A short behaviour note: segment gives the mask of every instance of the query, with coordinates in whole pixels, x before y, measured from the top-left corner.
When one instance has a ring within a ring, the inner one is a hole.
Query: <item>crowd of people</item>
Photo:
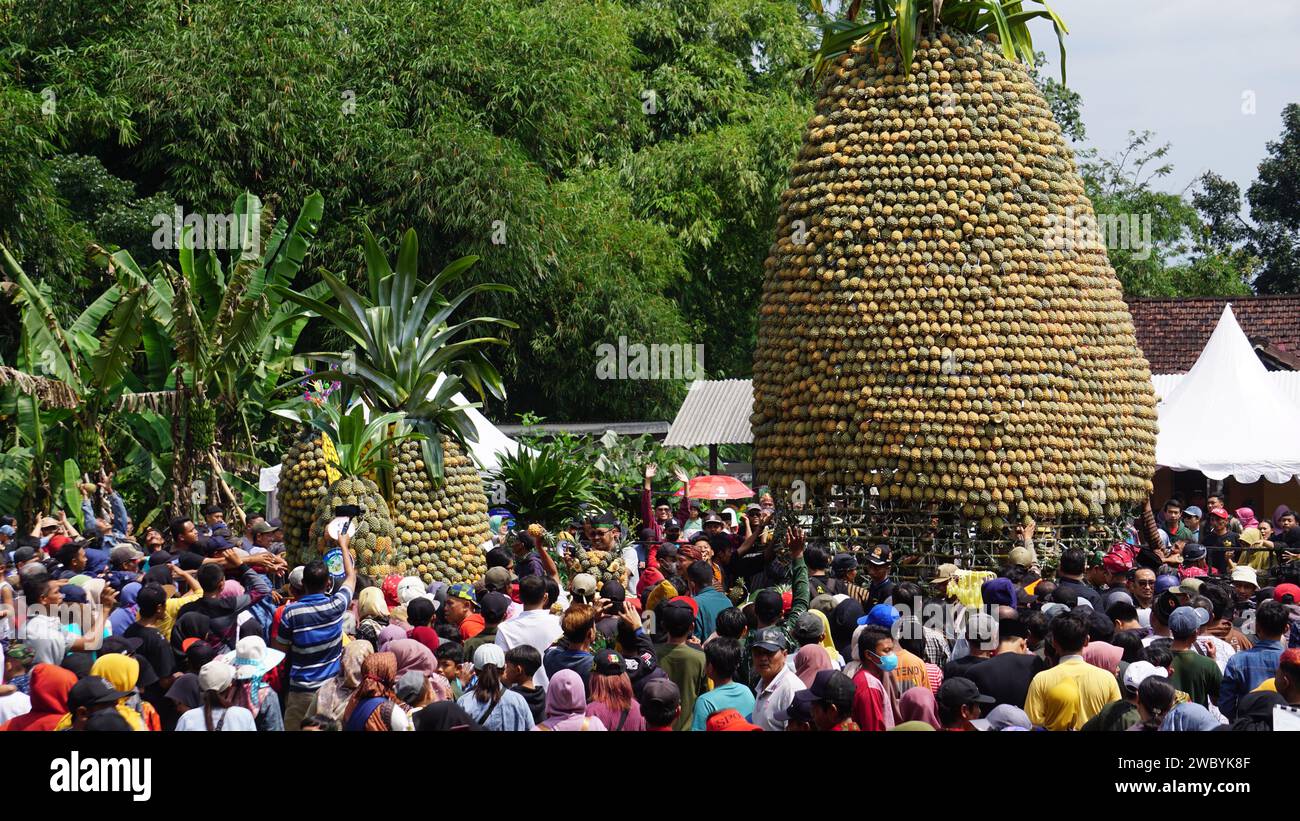
[[[886,540],[832,552],[793,526],[774,540],[772,496],[762,494],[731,520],[684,501],[651,503],[652,468],[646,470],[639,538],[622,543],[618,519],[606,513],[580,521],[582,539],[627,558],[623,578],[563,577],[542,542],[524,532],[486,544],[488,571],[476,583],[428,584],[416,577],[359,577],[341,532],[342,572],[319,560],[293,569],[285,564],[278,523],[252,513],[234,534],[219,506],[206,507],[201,524],[183,517],[137,535],[109,481],[87,496],[80,533],[65,517],[40,517],[22,535],[14,519],[0,521],[0,631],[5,661],[0,696],[0,731],[45,730],[228,731],[1099,731],[1272,730],[1276,714],[1300,705],[1300,534],[1291,511],[1280,509],[1267,530],[1249,509],[1168,504],[1135,523],[1131,538],[1098,555],[1068,548],[1040,564],[1030,525],[972,599],[957,588],[965,569],[943,564],[921,581],[898,577],[894,553]]]

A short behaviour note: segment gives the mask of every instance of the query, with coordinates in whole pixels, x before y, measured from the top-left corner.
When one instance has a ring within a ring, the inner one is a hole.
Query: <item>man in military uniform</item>
[[[895,584],[890,572],[891,568],[891,550],[887,544],[875,544],[867,554],[866,559],[867,571],[870,581],[869,591],[867,600],[864,604],[864,609],[868,610],[875,605],[887,602],[892,597]]]

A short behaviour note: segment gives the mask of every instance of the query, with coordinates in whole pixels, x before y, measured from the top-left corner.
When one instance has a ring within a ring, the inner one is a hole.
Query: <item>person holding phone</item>
[[[331,595],[327,593],[332,580],[325,562],[317,558],[306,566],[303,573],[304,596],[284,607],[275,644],[288,655],[288,691],[285,705],[284,726],[287,731],[299,730],[317,690],[341,672],[342,638],[344,616],[350,607],[356,583],[356,570],[350,547],[350,534],[339,531],[336,540],[343,561],[344,577],[337,591]],[[326,538],[322,538],[322,548],[326,547]]]

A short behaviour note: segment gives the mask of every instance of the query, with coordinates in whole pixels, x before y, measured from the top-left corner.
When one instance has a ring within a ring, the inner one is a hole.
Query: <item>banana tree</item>
[[[276,222],[266,243],[258,242],[263,206],[257,197],[247,193],[236,199],[232,215],[240,235],[227,270],[214,250],[199,251],[192,227],[187,227],[180,236],[177,268],[156,265],[148,277],[125,250],[106,255],[107,264],[128,280],[144,287],[145,318],[141,333],[146,366],[120,407],[129,412],[149,411],[170,417],[171,456],[168,460],[173,515],[188,510],[196,477],[208,477],[205,496],[231,505],[233,521],[244,518],[232,483],[251,488],[224,465],[258,466],[258,446],[268,436],[269,404],[294,359],[293,347],[307,320],[279,297],[279,288],[293,282],[314,240],[323,212],[323,197],[317,192],[307,198],[291,226],[283,217]],[[310,292],[324,295],[323,286]]]
[[[412,229],[401,240],[394,269],[370,232],[366,229],[364,246],[368,291],[359,294],[338,277],[322,271],[322,278],[336,305],[310,294],[276,286],[281,295],[301,308],[304,316],[319,316],[341,331],[355,344],[352,350],[303,354],[329,365],[329,370],[296,379],[295,383],[311,378],[355,387],[368,407],[379,413],[404,412],[405,425],[426,437],[421,441],[422,457],[431,481],[442,481],[442,436],[450,435],[463,442],[475,441],[475,429],[466,412],[481,403],[459,404],[453,397],[467,386],[482,400],[505,397],[501,377],[486,355],[486,346],[506,344],[498,337],[466,337],[471,329],[487,324],[516,329],[517,324],[497,317],[479,316],[461,321],[451,320],[457,310],[470,296],[487,291],[515,292],[509,285],[482,283],[465,288],[449,298],[443,293],[473,266],[478,257],[462,257],[447,265],[425,285],[418,275],[418,239]]]
[[[79,509],[82,467],[92,474],[113,469],[112,456],[104,445],[103,433],[106,417],[123,391],[123,382],[139,343],[140,325],[137,317],[143,306],[143,289],[117,283],[109,287],[65,329],[52,310],[46,290],[30,279],[7,249],[0,247],[0,254],[7,279],[5,290],[20,310],[18,369],[7,369],[13,390],[7,403],[17,421],[10,463],[21,453],[30,453],[29,485],[25,495],[27,512],[50,510],[57,494],[72,515]],[[57,471],[53,462],[60,456],[64,456]]]

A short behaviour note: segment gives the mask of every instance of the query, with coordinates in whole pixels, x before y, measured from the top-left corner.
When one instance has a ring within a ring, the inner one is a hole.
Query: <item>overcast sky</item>
[[[1068,84],[1081,95],[1088,146],[1112,155],[1126,146],[1128,130],[1154,130],[1160,142],[1172,142],[1173,173],[1157,185],[1166,191],[1181,191],[1205,170],[1213,170],[1247,188],[1270,142],[1281,134],[1281,109],[1289,102],[1300,102],[1300,0],[1052,0],[1051,4],[1071,29],[1066,38]],[[1046,53],[1053,64],[1049,69],[1059,80],[1058,49],[1049,23],[1033,22],[1035,48]],[[1253,92],[1254,115],[1243,113],[1243,94]]]

